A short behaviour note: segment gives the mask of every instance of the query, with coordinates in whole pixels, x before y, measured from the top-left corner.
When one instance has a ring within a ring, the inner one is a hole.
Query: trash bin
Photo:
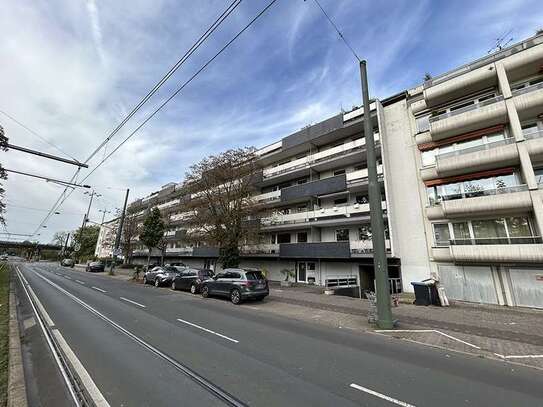
[[[431,281],[424,282],[410,282],[414,288],[415,298],[414,305],[422,305],[426,306],[434,304],[439,304],[438,299],[436,296],[435,282]]]

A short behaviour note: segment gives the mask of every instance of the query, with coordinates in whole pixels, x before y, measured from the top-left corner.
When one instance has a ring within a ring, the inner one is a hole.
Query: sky
[[[234,147],[264,146],[309,125],[361,104],[358,64],[312,0],[278,0],[270,10],[85,181],[100,195],[93,202],[89,220],[100,223],[105,210],[106,221],[122,205],[125,189],[130,187],[130,201],[149,194],[169,182],[180,182],[190,165],[209,155]],[[0,122],[12,144],[84,160],[102,141],[232,1],[230,0],[132,0],[128,2],[97,0],[3,0],[0,22],[3,33],[0,43],[0,109],[25,125],[32,133],[0,112]],[[371,97],[385,98],[421,83],[426,72],[436,75],[486,54],[501,35],[519,42],[543,26],[543,8],[538,0],[381,0],[319,0],[358,54],[367,59]],[[89,164],[92,169],[157,107],[265,6],[269,0],[244,0],[229,18]],[[5,233],[33,234],[64,188],[41,180],[10,174],[4,185],[7,208]],[[55,231],[79,228],[90,197],[77,187],[56,214],[31,239],[49,243]],[[74,173],[74,166],[10,150],[0,154],[3,167],[68,181]],[[82,169],[80,178],[91,171]]]

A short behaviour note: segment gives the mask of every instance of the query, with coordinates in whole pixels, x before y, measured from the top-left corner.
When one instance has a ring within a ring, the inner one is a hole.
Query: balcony
[[[257,256],[262,255],[273,255],[278,256],[280,249],[280,244],[258,244],[256,245],[246,245],[241,248],[241,254],[244,255],[249,256],[253,255]]]
[[[286,214],[276,213],[268,217],[262,218],[261,222],[264,227],[269,227],[277,225],[294,224],[302,224],[336,218],[343,219],[349,218],[354,215],[369,214],[369,204],[352,204],[354,205],[341,206],[329,208],[324,208],[301,212]],[[382,208],[386,210],[386,201],[382,201]]]
[[[532,200],[527,185],[517,185],[512,187],[488,189],[464,194],[445,195],[441,197],[442,201],[436,205],[429,206],[426,210],[427,217],[432,220],[461,217],[467,217],[486,213],[491,214],[503,214],[512,213],[524,210],[529,210],[532,206]]]
[[[457,262],[474,262],[497,263],[519,262],[524,263],[539,263],[543,262],[543,249],[541,236],[530,236],[528,237],[481,239],[474,239],[452,240],[450,248],[451,259]]]
[[[281,191],[279,190],[275,190],[277,191],[272,191],[270,192],[257,195],[253,198],[256,202],[260,203],[264,203],[279,202],[281,197]]]
[[[526,147],[532,159],[538,160],[538,161],[543,159],[543,131],[538,131],[525,134],[524,137],[526,140]]]
[[[275,167],[268,167],[263,170],[263,178],[267,179],[297,170],[306,168],[330,160],[342,157],[353,152],[362,151],[365,146],[365,138],[361,138],[338,146],[297,159]],[[377,133],[375,137],[376,142],[380,139]]]
[[[345,173],[340,175],[326,178],[281,189],[281,201],[285,202],[309,198],[309,197],[316,196],[338,192],[346,190],[347,186]]]
[[[519,118],[524,121],[527,118],[534,117],[540,114],[543,103],[543,81],[530,86],[513,91],[513,98],[515,106],[518,112]]]
[[[464,133],[487,127],[489,127],[507,122],[507,109],[502,94],[496,97],[449,112],[430,118],[430,131],[432,140],[437,141],[457,134]]]
[[[284,243],[280,244],[280,258],[324,258],[343,259],[350,258],[350,246],[348,241],[342,242],[324,242],[302,243]]]
[[[372,240],[358,240],[356,241],[350,241],[350,247],[351,253],[353,256],[362,255],[360,256],[369,255],[373,255],[373,247]],[[390,239],[385,239],[385,246],[388,253],[391,250]]]
[[[193,248],[191,247],[175,247],[173,248],[166,248],[166,252],[167,254],[176,255],[191,256],[193,253]]]

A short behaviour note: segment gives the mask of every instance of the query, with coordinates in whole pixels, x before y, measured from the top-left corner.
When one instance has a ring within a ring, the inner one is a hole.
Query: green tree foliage
[[[145,219],[143,225],[142,230],[139,236],[139,239],[141,243],[146,246],[149,252],[148,263],[149,264],[151,252],[152,249],[157,247],[163,237],[165,227],[164,222],[161,217],[160,209],[154,207]]]
[[[95,253],[96,245],[98,239],[100,228],[98,225],[94,225],[90,226],[87,226],[83,229],[83,233],[81,233],[81,228],[77,229],[74,233],[73,238],[74,245],[80,245],[80,250],[76,253],[80,260],[81,259],[87,260],[93,258]]]

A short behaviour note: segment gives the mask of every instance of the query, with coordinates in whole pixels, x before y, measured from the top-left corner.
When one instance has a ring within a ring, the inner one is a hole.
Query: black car
[[[99,261],[95,261],[87,264],[86,269],[87,272],[104,272],[105,268],[105,264]]]
[[[199,293],[203,282],[213,277],[213,271],[206,269],[185,268],[179,275],[177,275],[172,281],[171,289],[176,290],[189,290],[193,294]]]
[[[144,274],[143,281],[144,284],[153,284],[157,287],[159,287],[166,284],[170,284],[173,279],[174,278],[181,273],[182,269],[178,267],[170,266],[156,266]]]
[[[232,303],[237,304],[241,303],[244,299],[250,299],[261,300],[269,295],[269,289],[268,282],[261,271],[256,269],[225,269],[223,272],[219,273],[209,280],[203,282],[201,288],[202,297],[207,298],[208,296],[215,295],[228,297]]]

